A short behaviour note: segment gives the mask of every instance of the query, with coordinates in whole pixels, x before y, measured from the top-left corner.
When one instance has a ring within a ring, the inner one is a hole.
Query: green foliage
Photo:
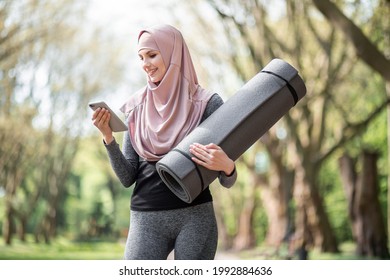
[[[82,239],[98,238],[102,235],[116,237],[126,237],[126,233],[128,228],[130,208],[129,210],[129,204],[131,193],[131,189],[125,189],[119,182],[112,170],[103,144],[100,136],[92,136],[82,140],[79,152],[76,157],[72,173],[75,178],[78,178],[75,183],[69,185],[70,193],[69,197],[67,201],[68,217],[67,231],[75,238]],[[111,179],[114,184],[115,197],[107,185]],[[104,231],[100,234],[96,232],[97,228]],[[120,136],[117,140],[120,141]]]
[[[264,241],[266,237],[268,229],[268,219],[267,214],[264,208],[262,207],[257,207],[255,211],[254,216],[253,225],[256,238],[256,245],[260,245],[264,244]]]
[[[24,245],[16,240],[12,248],[0,244],[0,258],[29,258],[34,259],[121,258],[123,247],[115,243],[75,243],[68,240],[92,240],[126,238],[129,222],[129,202],[132,190],[123,188],[111,168],[100,136],[87,118],[87,101],[121,86],[126,74],[121,48],[102,30],[86,31],[84,18],[86,7],[70,0],[55,2],[37,0],[28,2],[8,1],[0,15],[1,32],[0,85],[0,231],[3,235],[7,199],[11,199],[13,205],[28,221],[26,229],[30,236],[38,231],[48,213],[52,202],[58,199],[56,207],[56,233],[69,239],[56,239],[51,246],[30,244]],[[232,22],[225,22],[232,44],[226,42],[219,31],[213,40],[224,42],[224,46],[212,45],[201,39],[202,50],[212,57],[208,65],[218,64],[214,67],[205,67],[203,75],[212,80],[216,75],[227,92],[232,92],[232,86],[250,77],[272,57],[278,56],[292,62],[299,70],[308,87],[308,96],[290,112],[297,125],[297,140],[301,141],[310,161],[334,146],[345,132],[344,127],[364,120],[386,97],[383,79],[370,68],[356,58],[352,49],[345,39],[326,22],[312,13],[310,4],[306,1],[295,7],[295,18],[285,1],[287,14],[279,18],[263,20],[270,5],[264,5],[264,11],[256,10],[250,1],[229,1],[225,6],[233,16],[239,7],[238,21],[244,23],[241,30],[245,36],[241,37]],[[340,179],[337,159],[344,150],[356,157],[363,148],[379,152],[378,166],[381,204],[386,217],[387,194],[388,158],[386,113],[384,109],[360,133],[339,146],[335,153],[322,163],[319,174],[315,174],[330,222],[339,242],[352,240],[347,210],[348,206]],[[251,178],[254,172],[238,162],[239,179],[233,189],[212,189],[218,209],[230,237],[237,235],[241,210],[253,195],[256,199],[253,227],[258,245],[262,245],[267,233],[268,219],[260,198],[261,187],[255,186]],[[386,10],[372,4],[373,11],[357,10],[359,19],[364,18],[364,30],[383,51],[386,47],[384,36]],[[294,150],[295,143],[288,134],[277,149],[283,149],[285,165],[293,169],[298,163]],[[229,59],[236,67],[237,73],[227,66]],[[322,115],[325,128],[324,135],[320,133]],[[5,192],[5,184],[13,186],[13,191]],[[259,149],[253,148],[248,155],[253,157]],[[349,246],[346,258],[352,258],[353,253]],[[314,252],[311,258],[327,258]],[[13,220],[19,229],[20,221],[14,215]],[[299,12],[300,8],[308,9],[303,16]],[[353,9],[360,1],[350,1]],[[252,41],[254,54],[247,48]],[[309,18],[316,32],[310,31]],[[287,130],[295,130],[291,126],[283,123]],[[15,12],[27,3],[22,12]],[[119,144],[122,135],[116,135]],[[114,255],[105,254],[114,249]],[[333,254],[329,258],[339,258]]]
[[[67,230],[67,224],[75,224],[77,229],[82,229],[85,218],[93,212],[93,206],[100,202],[104,204],[102,215],[108,217],[107,211],[113,212],[113,203],[105,193],[100,201],[91,195],[86,196],[96,200],[80,206],[72,200],[73,196],[85,199],[84,190],[89,189],[82,185],[83,175],[73,173],[73,165],[79,146],[79,141],[92,125],[86,118],[88,110],[87,102],[93,97],[112,90],[123,77],[123,62],[117,42],[108,37],[106,33],[89,24],[87,19],[88,3],[71,0],[57,1],[36,0],[38,1],[8,1],[1,5],[0,26],[2,37],[0,41],[0,139],[2,143],[0,150],[0,188],[5,191],[3,210],[2,225],[11,225],[4,234],[6,239],[12,239],[16,232],[37,234],[37,238],[44,236],[47,243],[51,237]],[[67,209],[67,201],[75,208]],[[100,192],[108,192],[106,187]],[[81,221],[71,221],[75,217]],[[103,175],[100,180],[109,178]],[[27,221],[26,229],[22,226]]]
[[[352,241],[352,236],[351,227],[348,214],[348,204],[343,186],[340,179],[340,174],[336,155],[323,164],[319,176],[318,181],[321,192],[324,198],[325,207],[329,216],[330,221],[335,232],[337,238],[339,242]]]

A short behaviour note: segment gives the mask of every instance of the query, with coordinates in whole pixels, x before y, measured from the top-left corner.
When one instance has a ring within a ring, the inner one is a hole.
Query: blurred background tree
[[[104,33],[97,30],[83,30],[86,5],[77,1],[38,1],[1,1],[1,31],[0,50],[1,80],[0,117],[2,144],[0,150],[0,184],[5,191],[4,203],[3,234],[6,243],[10,245],[14,233],[18,232],[20,239],[25,240],[27,222],[34,216],[34,225],[31,225],[37,241],[42,238],[47,242],[57,234],[57,229],[64,225],[66,210],[64,204],[68,195],[68,180],[85,126],[82,124],[87,116],[87,104],[90,99],[114,86],[123,74],[121,70],[120,49],[113,45],[108,45]]]
[[[358,256],[389,258],[387,226],[389,222],[388,191],[389,133],[386,110],[389,105],[389,21],[390,3],[384,0],[352,1],[281,0],[275,1],[251,0],[243,1],[231,0],[149,1],[143,6],[132,1],[125,6],[144,10],[148,17],[142,16],[142,23],[125,25],[136,35],[135,25],[143,26],[164,22],[178,26],[188,42],[202,85],[219,93],[226,99],[255,74],[273,58],[282,58],[298,69],[307,86],[307,96],[237,161],[239,177],[235,187],[226,191],[215,184],[211,187],[214,195],[220,238],[219,250],[254,250],[256,255],[265,255],[266,248],[271,248],[270,258],[306,258],[312,250],[337,253],[342,243],[354,242]],[[59,0],[0,1],[0,153],[0,224],[4,242],[9,245],[17,236],[21,241],[31,234],[35,241],[49,243],[59,235],[75,240],[116,240],[127,236],[130,191],[122,188],[112,171],[99,135],[88,119],[87,103],[92,99],[101,98],[112,102],[123,97],[115,92],[125,84],[125,95],[134,91],[145,82],[141,69],[129,65],[128,50],[134,51],[132,38],[123,40],[113,29],[114,16],[109,24],[91,22],[87,16],[93,7],[94,1]]]
[[[306,82],[309,94],[286,117],[271,129],[251,151],[243,156],[240,161],[250,174],[246,183],[260,189],[262,205],[267,213],[267,228],[266,243],[277,247],[285,241],[305,259],[308,250],[314,248],[327,252],[338,252],[338,242],[324,201],[328,193],[319,179],[328,162],[340,156],[340,152],[347,149],[353,140],[358,143],[357,154],[371,146],[360,137],[378,116],[382,116],[388,103],[384,86],[390,67],[384,55],[384,37],[369,39],[359,27],[349,20],[350,29],[358,34],[349,37],[360,36],[351,43],[346,43],[345,34],[338,30],[338,25],[319,16],[311,1],[277,1],[281,12],[277,18],[271,16],[273,6],[260,1],[218,1],[208,0],[210,4],[217,13],[224,28],[232,67],[245,82],[274,57],[282,57],[297,67]],[[353,19],[359,22],[364,21],[367,31],[380,29],[380,35],[388,32],[384,16],[379,12],[390,8],[387,2],[339,2],[340,7],[348,11]],[[238,250],[254,246],[254,237],[256,201],[255,191],[245,190],[243,201],[232,246]],[[388,258],[387,237],[383,215],[383,208],[377,199],[368,202],[376,205],[369,216],[376,216],[381,222],[361,227],[359,235],[366,236],[364,246],[382,248],[358,252]],[[321,10],[326,15],[338,14],[342,19],[347,19],[334,4]],[[256,166],[258,159],[268,160],[267,172],[259,172]],[[365,182],[362,189],[379,188],[378,184]],[[325,1],[313,1],[318,6],[324,6]],[[376,169],[377,161],[372,161],[370,168]],[[373,69],[367,69],[365,62]],[[329,174],[334,178],[339,174]],[[387,153],[382,150],[382,157]],[[367,63],[366,57],[372,59]],[[365,98],[361,100],[362,92]]]

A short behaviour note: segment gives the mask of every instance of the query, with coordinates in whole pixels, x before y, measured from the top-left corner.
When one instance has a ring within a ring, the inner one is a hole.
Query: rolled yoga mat
[[[219,172],[210,170],[198,165],[191,160],[192,155],[189,151],[189,146],[194,143],[208,144],[213,143],[219,145],[231,159],[235,161],[239,157],[265,133],[306,94],[306,87],[297,70],[287,63],[279,59],[274,59],[249,81],[210,116],[188,135],[172,150],[156,163],[156,168],[161,178],[170,190],[185,202],[190,203],[213,181],[218,177]]]

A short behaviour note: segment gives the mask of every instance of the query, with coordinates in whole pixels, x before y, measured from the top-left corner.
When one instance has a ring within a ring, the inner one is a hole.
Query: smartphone
[[[109,123],[110,126],[113,132],[118,132],[125,131],[127,130],[127,126],[124,123],[111,109],[105,102],[101,101],[99,102],[93,102],[89,103],[89,107],[94,111],[99,108],[104,108],[108,110],[110,112],[111,116]]]

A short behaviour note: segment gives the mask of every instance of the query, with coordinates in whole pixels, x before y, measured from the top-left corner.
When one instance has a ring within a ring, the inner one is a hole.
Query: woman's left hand
[[[211,143],[207,145],[203,145],[198,143],[193,143],[195,144],[190,145],[190,152],[195,156],[191,158],[194,162],[208,169],[218,171],[222,171],[228,176],[232,174],[235,168],[234,161],[229,158],[222,148],[215,144]]]

